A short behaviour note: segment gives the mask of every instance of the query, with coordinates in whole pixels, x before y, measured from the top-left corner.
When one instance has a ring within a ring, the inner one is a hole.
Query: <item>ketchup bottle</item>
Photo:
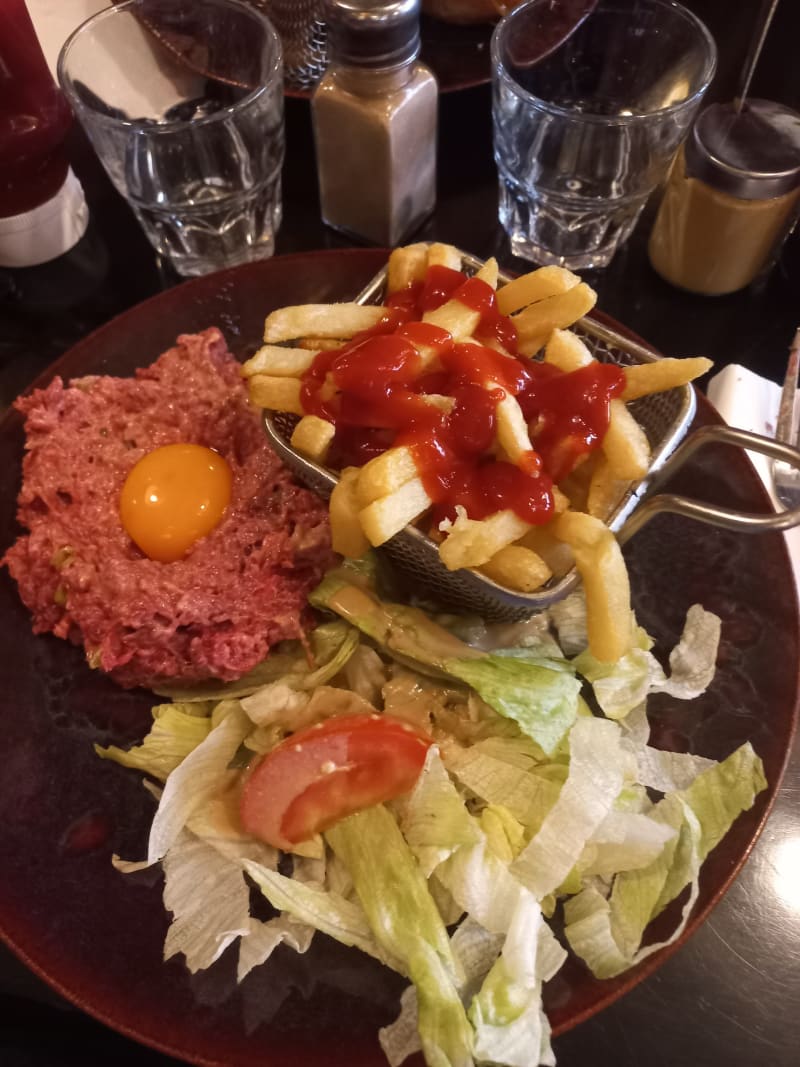
[[[88,225],[88,211],[81,186],[69,166],[65,144],[72,122],[71,109],[51,76],[24,0],[0,0],[0,268],[27,268],[57,260],[75,246],[82,238]]]

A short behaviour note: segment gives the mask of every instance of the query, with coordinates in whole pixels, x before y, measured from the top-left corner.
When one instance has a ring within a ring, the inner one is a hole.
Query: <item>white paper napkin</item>
[[[734,363],[724,368],[710,381],[707,392],[708,398],[728,424],[770,437],[774,437],[781,392],[780,386]],[[795,528],[784,535],[788,545],[797,584],[800,589],[800,528]],[[758,453],[748,453],[774,501],[774,489],[771,476],[769,459]]]
[[[111,0],[27,0],[27,6],[44,54],[54,78],[56,74],[56,63],[62,44],[77,26],[101,9],[110,6]]]
[[[173,60],[154,44],[151,35],[132,18],[119,28],[121,47],[116,48],[113,54],[102,49],[96,50],[92,57],[92,62],[81,75],[82,83],[102,98],[104,85],[114,85],[113,105],[133,118],[159,118],[175,104],[201,95],[204,79]],[[110,6],[110,0],[28,0],[30,14],[47,62],[55,77],[56,64],[62,44],[75,28],[96,12]],[[147,69],[147,78],[140,77],[136,72]],[[159,58],[154,63],[154,50]]]

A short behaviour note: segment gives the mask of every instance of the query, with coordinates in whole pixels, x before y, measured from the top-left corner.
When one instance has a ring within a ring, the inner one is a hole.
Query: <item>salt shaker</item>
[[[800,211],[800,115],[780,104],[754,99],[742,104],[712,104],[700,114],[686,143],[674,163],[649,241],[649,256],[654,269],[671,284],[699,294],[720,295],[735,292],[750,283],[770,264]]]
[[[327,7],[330,66],[313,95],[312,106],[322,217],[327,224],[348,235],[381,245],[394,245],[403,241],[432,212],[435,202],[436,146],[438,90],[434,75],[419,60],[419,0],[329,0]]]

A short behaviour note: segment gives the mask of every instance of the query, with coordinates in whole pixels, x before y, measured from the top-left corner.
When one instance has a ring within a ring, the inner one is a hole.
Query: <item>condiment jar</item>
[[[700,114],[683,148],[676,157],[649,241],[649,255],[652,266],[667,281],[686,290],[707,295],[731,294],[749,284],[770,264],[795,221],[800,205],[800,115],[780,104],[756,99],[747,101],[738,112],[733,104],[712,104]]]
[[[394,245],[403,241],[433,210],[435,203],[436,148],[438,89],[433,73],[417,59],[420,45],[418,0],[329,0],[327,7],[330,66],[312,97],[312,111],[323,222],[356,238],[383,245]]]

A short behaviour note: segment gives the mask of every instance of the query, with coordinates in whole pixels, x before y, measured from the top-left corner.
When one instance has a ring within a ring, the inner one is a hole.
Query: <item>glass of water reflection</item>
[[[672,0],[600,0],[596,5],[559,0],[528,0],[497,24],[492,40],[494,146],[500,185],[500,218],[516,255],[540,264],[557,264],[576,269],[605,266],[628,237],[650,193],[664,177],[715,71],[716,47],[707,29],[698,18]],[[571,25],[565,18],[572,8],[576,16]]]
[[[60,82],[115,187],[131,205],[152,245],[183,276],[197,275],[270,256],[281,219],[281,174],[284,152],[282,52],[279,37],[264,14],[237,0],[129,0],[100,12],[81,25],[64,44],[57,66]]]

